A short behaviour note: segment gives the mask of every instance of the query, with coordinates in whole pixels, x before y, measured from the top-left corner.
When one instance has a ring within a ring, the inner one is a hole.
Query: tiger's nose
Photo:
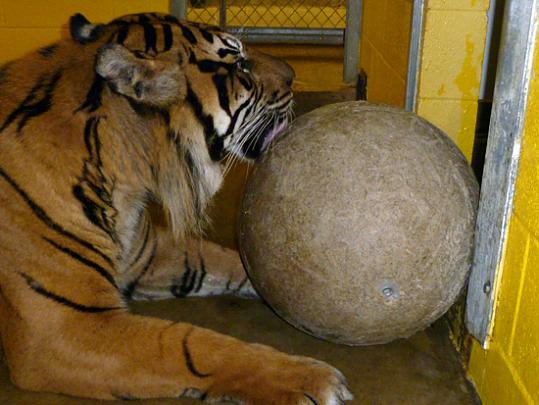
[[[284,66],[282,72],[282,76],[285,83],[288,87],[291,87],[295,78],[295,72],[291,65],[284,61],[280,61]]]
[[[261,52],[251,48],[248,48],[248,53],[254,64],[254,68],[258,73],[263,74],[267,78],[269,77],[273,80],[277,80],[281,83],[291,88],[291,86],[295,77],[295,73],[292,67],[286,62],[278,58]]]

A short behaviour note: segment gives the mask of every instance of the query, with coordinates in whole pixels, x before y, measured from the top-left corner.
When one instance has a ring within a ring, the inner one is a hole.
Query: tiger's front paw
[[[256,356],[249,361],[240,365],[238,371],[230,370],[225,380],[220,385],[225,388],[226,396],[233,401],[248,405],[338,405],[354,398],[347,387],[345,378],[340,371],[326,363],[305,357],[286,355],[268,347],[257,345],[251,345],[256,352]]]

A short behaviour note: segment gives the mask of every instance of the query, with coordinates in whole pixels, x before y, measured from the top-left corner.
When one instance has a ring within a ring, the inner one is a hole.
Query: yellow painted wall
[[[475,132],[477,111],[487,26],[487,13],[489,6],[489,0],[427,0],[424,37],[419,82],[418,113],[442,129],[455,141],[469,161],[471,160]]]
[[[470,162],[471,160],[475,132],[477,111],[487,26],[487,13],[489,6],[489,0],[426,0],[423,41],[421,53],[417,112],[442,129],[456,142]],[[366,71],[368,79],[368,101],[404,106],[410,32],[413,8],[413,0],[363,0],[363,25],[361,37],[361,56],[360,67]]]
[[[511,405],[539,403],[539,181],[539,49],[536,48],[534,69],[526,115],[521,157],[516,185],[514,209],[510,223],[501,270],[492,339],[488,350],[483,350],[476,342],[473,347],[469,368],[469,374],[477,389],[485,405]]]
[[[169,0],[79,0],[75,1],[69,0],[0,0],[0,63],[16,58],[33,49],[53,42],[66,35],[68,31],[67,24],[69,17],[75,13],[80,12],[93,22],[107,22],[115,17],[125,14],[137,12],[150,11],[169,12]]]
[[[369,101],[386,103],[403,107],[405,98],[409,43],[413,0],[364,0],[363,7],[363,21],[361,37],[361,50],[360,67],[367,73],[368,81],[368,92],[367,97]]]
[[[322,46],[300,45],[279,45],[257,44],[256,48],[262,51],[286,60],[294,69],[296,73],[296,79],[294,82],[293,91],[298,92],[303,91],[307,92],[314,91],[337,91],[348,88],[343,81],[343,65],[344,51],[342,46]]]

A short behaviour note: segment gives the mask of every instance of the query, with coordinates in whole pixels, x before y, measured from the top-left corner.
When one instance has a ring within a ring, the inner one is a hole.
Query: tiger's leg
[[[102,399],[126,398],[193,397],[205,400],[251,405],[278,405],[307,404],[332,405],[350,397],[341,374],[329,365],[309,358],[287,355],[265,346],[247,343],[211,331],[186,324],[133,315],[126,312],[119,293],[114,287],[103,282],[89,283],[84,279],[69,276],[59,283],[37,273],[32,276],[18,269],[9,273],[1,269],[0,274],[0,331],[12,381],[21,388]]]
[[[166,227],[158,224],[148,223],[151,227],[141,235],[141,248],[144,252],[135,254],[139,263],[145,263],[130,271],[124,290],[126,296],[136,299],[159,299],[175,297],[208,296],[214,295],[229,294],[247,298],[256,298],[257,294],[247,276],[237,251],[223,247],[210,241],[194,238],[189,238],[185,241],[181,242],[176,241]]]

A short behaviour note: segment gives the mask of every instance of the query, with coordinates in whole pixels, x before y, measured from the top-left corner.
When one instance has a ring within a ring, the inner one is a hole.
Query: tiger
[[[301,404],[335,405],[352,399],[343,374],[328,364],[306,357],[286,354],[260,344],[245,342],[204,328],[130,313],[127,300],[232,294],[243,297],[256,297],[237,252],[204,240],[205,208],[222,183],[227,160],[231,157],[252,161],[260,158],[291,121],[293,69],[284,62],[244,45],[238,38],[215,27],[182,21],[168,14],[144,13],[120,17],[106,24],[92,23],[80,13],[69,18],[69,36],[0,67],[0,335],[12,383],[23,389],[107,400],[169,397],[252,405]]]

